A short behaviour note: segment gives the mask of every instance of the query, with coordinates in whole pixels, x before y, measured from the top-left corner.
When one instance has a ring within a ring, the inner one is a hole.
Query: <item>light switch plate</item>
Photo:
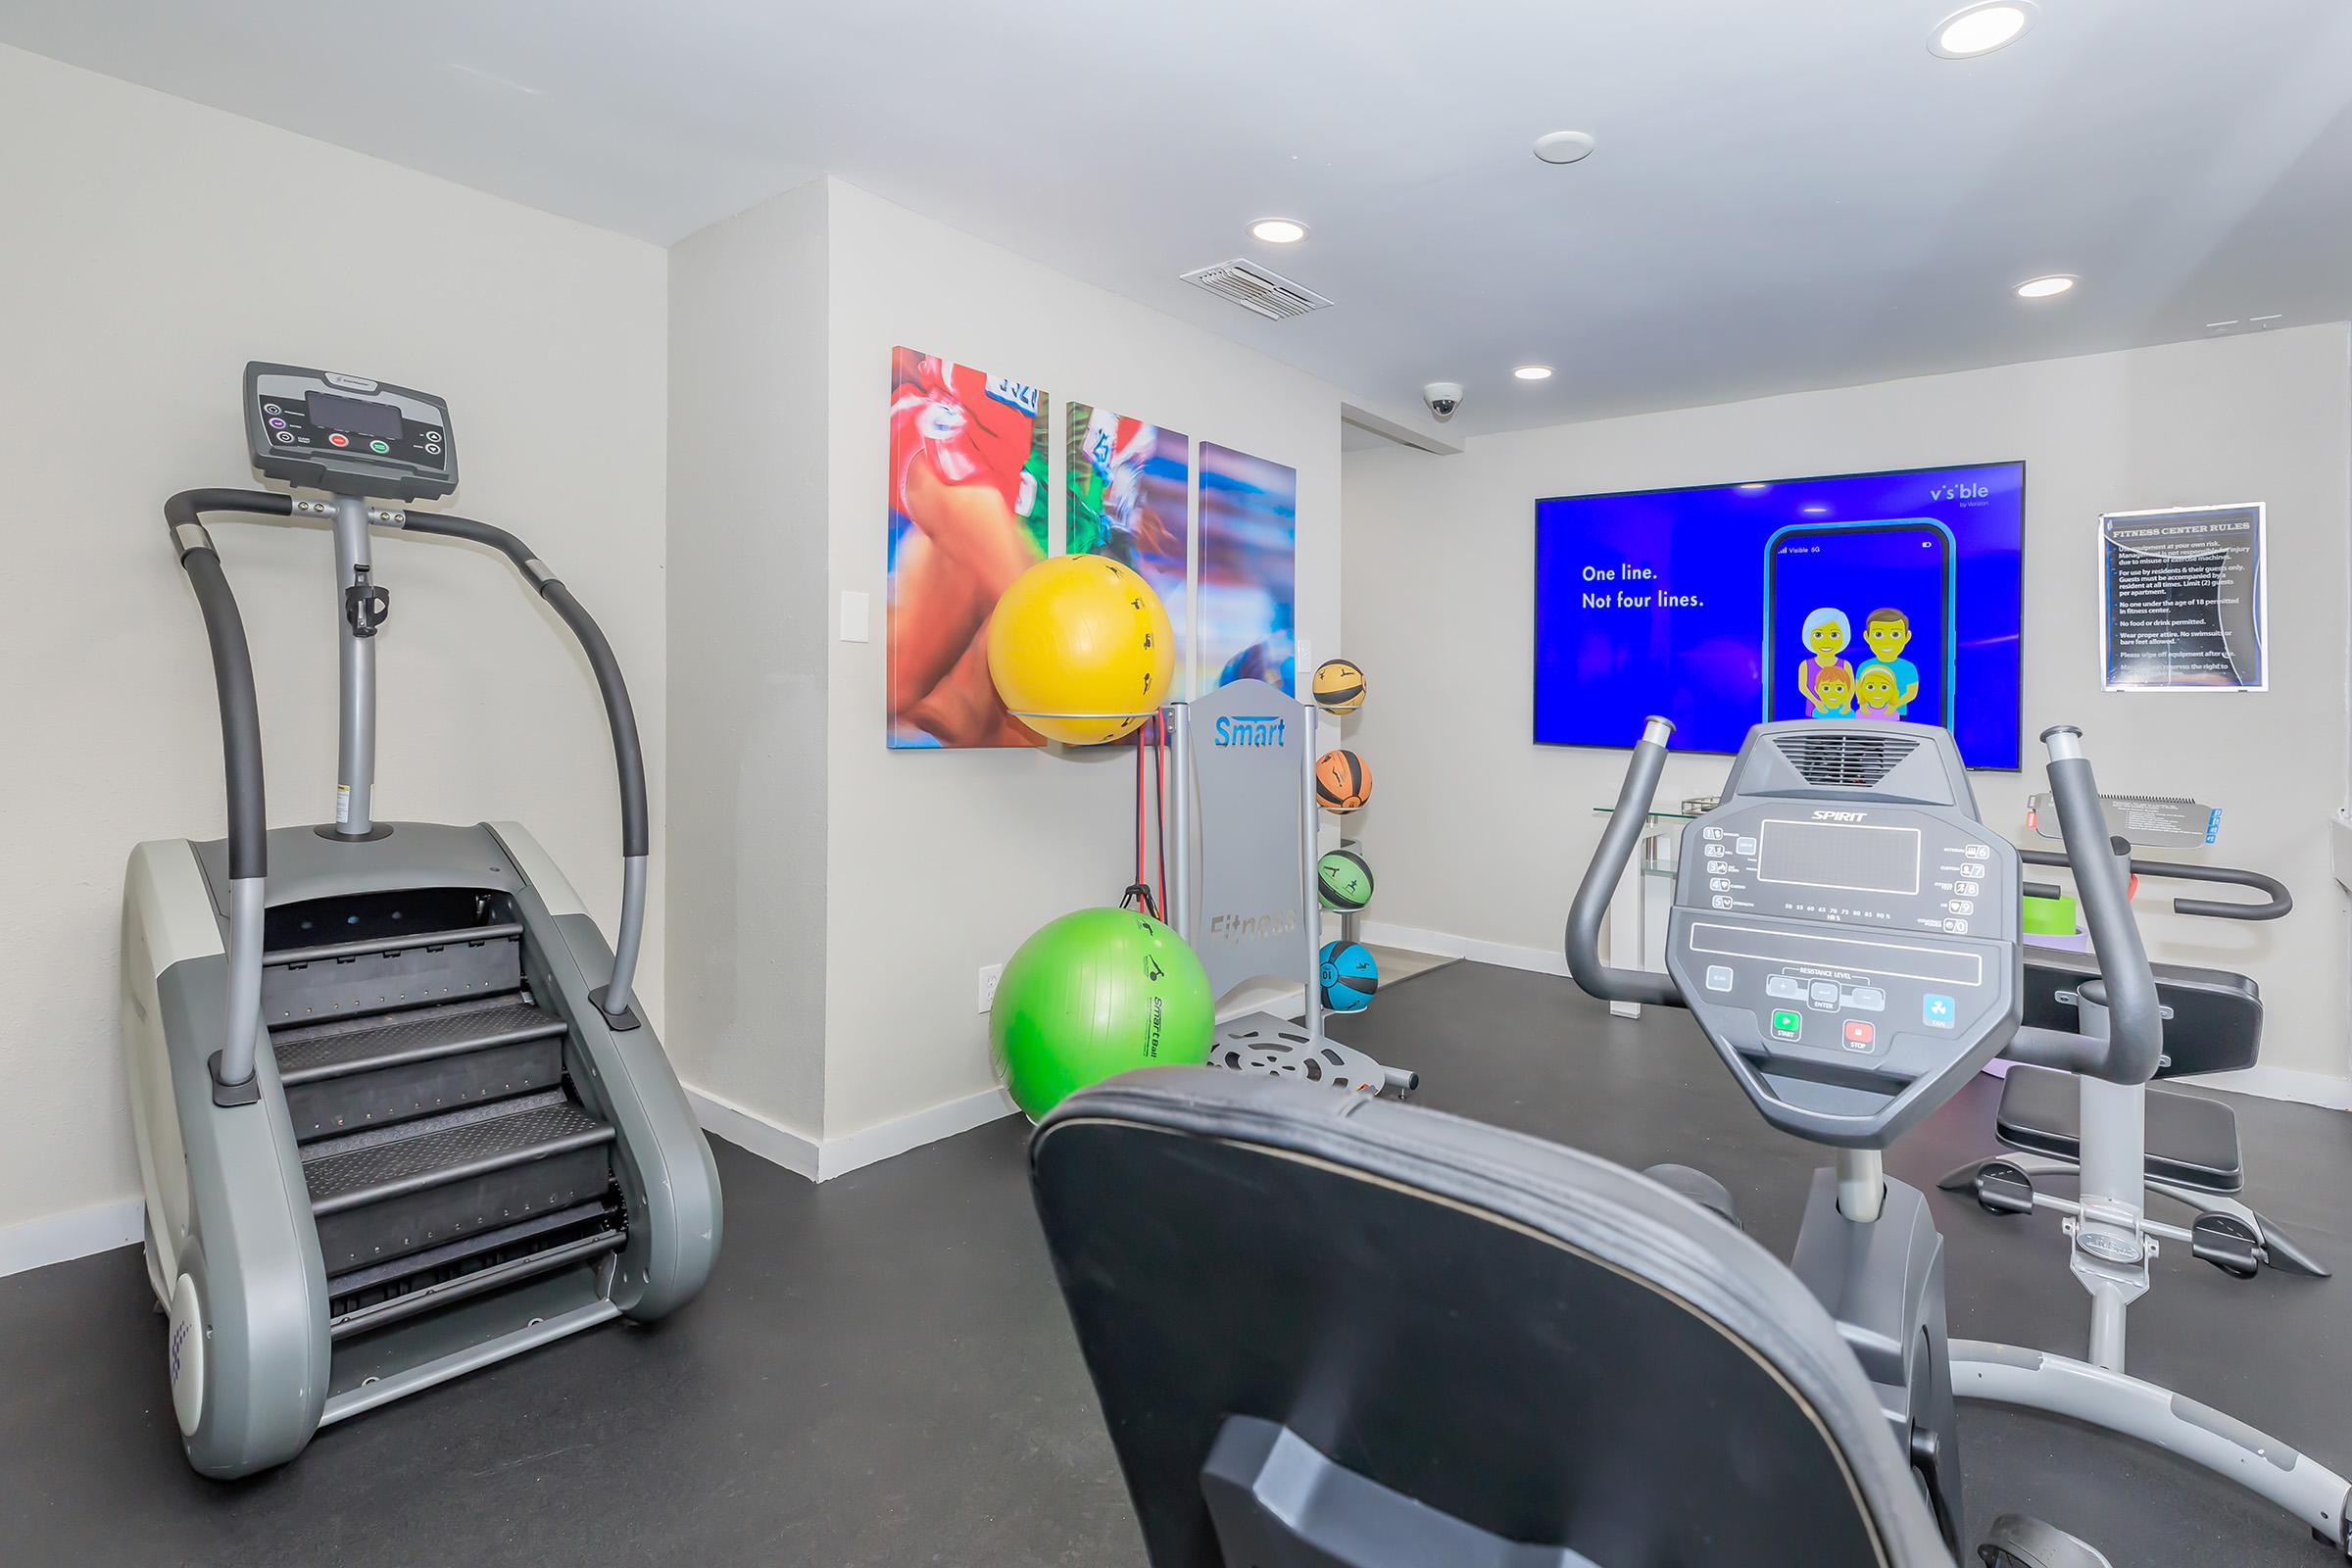
[[[867,643],[870,639],[870,601],[868,593],[845,590],[840,597],[840,640],[846,643]]]

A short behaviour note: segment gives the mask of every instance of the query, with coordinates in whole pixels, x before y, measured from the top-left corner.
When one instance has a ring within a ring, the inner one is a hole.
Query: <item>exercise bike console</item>
[[[1665,962],[1709,1039],[1767,1120],[1787,1131],[1833,1147],[1883,1148],[1997,1053],[2019,1023],[2018,854],[1977,818],[1960,760],[1947,732],[1920,727],[1889,735],[1855,732],[1853,725],[1801,721],[1758,726],[1734,764],[1722,804],[1685,828]]]

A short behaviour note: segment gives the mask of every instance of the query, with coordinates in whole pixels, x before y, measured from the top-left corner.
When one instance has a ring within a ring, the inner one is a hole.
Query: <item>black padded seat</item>
[[[1036,1131],[1031,1152],[1034,1192],[1059,1278],[1156,1568],[1275,1568],[1286,1564],[1602,1563],[1614,1568],[1949,1566],[1953,1561],[1857,1361],[1823,1307],[1780,1261],[1720,1218],[1642,1176],[1581,1152],[1409,1105],[1206,1069],[1161,1068],[1133,1073],[1066,1100]]]
[[[2151,963],[2161,1004],[2171,1011],[2164,1025],[2164,1053],[2155,1076],[2159,1079],[2236,1070],[2254,1066],[2259,1056],[2264,1010],[2258,986],[2249,976],[2230,971],[2165,963]],[[2022,1017],[2025,1025],[2072,1031],[2079,1025],[2078,1009],[2069,998],[2082,981],[2099,976],[2098,962],[2089,953],[2027,945]]]
[[[2223,1102],[2188,1094],[2151,1090],[2145,1098],[2145,1175],[2217,1196],[2237,1195],[2244,1187],[2243,1157],[2234,1110]],[[2068,1073],[2022,1064],[2009,1066],[1996,1116],[1996,1137],[2012,1148],[2080,1163],[2080,1080]]]
[[[2264,1012],[2258,985],[2247,975],[2218,969],[2151,963],[2160,1004],[2168,1010],[2157,1079],[2244,1069],[2259,1057]],[[2147,1176],[2215,1195],[2234,1195],[2244,1189],[2243,1159],[2234,1111],[2229,1105],[2200,1097],[2151,1089],[2146,1098],[2145,1165]],[[2072,1075],[2027,1066],[2012,1066],[2008,1072],[1996,1119],[1996,1136],[2011,1147],[2078,1163],[2080,1159],[2079,1091]],[[2080,1020],[2071,998],[2077,986],[2099,973],[2096,959],[2084,952],[2030,946],[2025,949],[2024,1023],[2072,1031]]]

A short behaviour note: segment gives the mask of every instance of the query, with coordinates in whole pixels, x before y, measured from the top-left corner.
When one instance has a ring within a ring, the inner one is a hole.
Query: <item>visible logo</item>
[[[181,1376],[183,1365],[183,1350],[186,1340],[193,1327],[192,1322],[179,1324],[171,1338],[169,1357],[170,1365],[170,1384],[176,1386]]]
[[[1299,924],[1296,909],[1260,915],[1243,915],[1221,914],[1211,916],[1208,922],[1209,941],[1240,944],[1295,932]]]
[[[986,394],[993,399],[1007,404],[1034,417],[1039,412],[1041,393],[1036,386],[1017,382],[1002,375],[991,375],[986,382]]]
[[[1943,501],[1961,499],[1982,499],[1989,496],[1989,488],[1982,483],[1960,482],[1932,487],[1927,493],[1931,501]]]
[[[1284,742],[1285,718],[1269,715],[1230,715],[1217,717],[1214,726],[1214,745],[1220,747],[1280,747]]]
[[[1867,813],[1862,811],[1848,811],[1816,809],[1811,814],[1813,820],[1820,821],[1854,823],[1866,820]]]

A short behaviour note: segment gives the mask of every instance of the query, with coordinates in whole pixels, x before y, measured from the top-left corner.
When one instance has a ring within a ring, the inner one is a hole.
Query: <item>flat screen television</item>
[[[1971,767],[2013,770],[2020,765],[2023,462],[1542,499],[1536,503],[1534,737],[1540,744],[1630,748],[1650,712],[1673,719],[1676,750],[1731,754],[1757,720],[1838,715],[1867,721],[1939,723],[1952,730]]]

